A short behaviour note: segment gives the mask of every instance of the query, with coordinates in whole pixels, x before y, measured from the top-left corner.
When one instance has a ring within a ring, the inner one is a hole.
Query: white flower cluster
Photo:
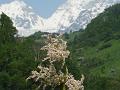
[[[51,38],[51,36],[48,36],[47,46],[46,44],[45,46],[40,49],[43,50],[47,50],[47,57],[43,59],[45,60],[42,61],[48,60],[52,63],[56,61],[60,61],[61,60],[65,61],[65,58],[69,58],[68,57],[70,53],[67,49],[66,51],[67,47],[66,43],[68,42],[62,40],[62,39]]]
[[[65,73],[60,72],[59,74],[57,73],[55,67],[52,65],[51,64],[48,69],[47,67],[42,67],[40,64],[38,67],[39,70],[37,71],[32,71],[32,75],[27,78],[27,80],[32,79],[34,79],[36,83],[37,82],[39,81],[40,83],[39,87],[41,87],[43,85],[49,86],[47,85],[51,86],[56,87],[54,86],[59,86],[60,84],[65,82],[66,78],[67,77],[63,74]]]
[[[38,67],[39,70],[37,71],[32,71],[32,75],[27,78],[27,80],[33,78],[36,82],[40,79],[46,79],[50,77],[50,69],[46,67],[42,67],[40,64]]]
[[[81,80],[75,80],[73,76],[74,75],[70,75],[68,78],[67,82],[65,84],[68,88],[68,90],[84,90],[84,86],[82,85],[84,80],[84,76],[83,74]]]

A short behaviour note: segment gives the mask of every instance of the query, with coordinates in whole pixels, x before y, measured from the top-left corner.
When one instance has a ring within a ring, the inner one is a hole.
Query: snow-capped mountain
[[[102,13],[105,9],[106,8],[107,8],[115,4],[120,3],[120,0],[92,0],[88,3],[87,4],[85,7],[82,8],[84,8],[83,11],[80,12],[78,17],[77,18],[71,25],[72,26],[68,26],[70,27],[66,28],[64,32],[77,31],[81,29],[82,29],[86,28],[87,24],[91,22],[91,20],[97,16],[98,14]],[[62,30],[58,31],[61,32],[61,31]]]
[[[19,35],[24,36],[28,36],[38,31],[49,32],[55,32],[68,31],[72,30],[73,31],[78,30],[81,28],[85,28],[88,23],[90,23],[90,21],[100,13],[104,11],[104,9],[116,3],[119,3],[120,1],[120,0],[66,0],[66,2],[62,5],[54,12],[52,16],[46,19],[40,16],[33,12],[34,10],[29,6],[21,0],[15,0],[10,3],[0,5],[0,13],[3,12],[9,16],[13,21],[15,26],[17,27]]]
[[[21,0],[16,0],[12,2],[7,4],[0,5],[0,11],[3,12],[9,16],[13,21],[15,26],[17,27],[19,35],[23,36],[27,36],[34,33],[34,32],[38,31],[39,28],[40,30],[39,26],[41,27],[43,23],[43,21],[42,23],[43,19],[41,17],[37,15],[33,12],[32,7],[31,7],[27,5]]]

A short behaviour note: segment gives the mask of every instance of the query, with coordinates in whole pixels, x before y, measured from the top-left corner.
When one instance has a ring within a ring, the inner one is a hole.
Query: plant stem
[[[65,85],[63,82],[61,90],[66,90]]]

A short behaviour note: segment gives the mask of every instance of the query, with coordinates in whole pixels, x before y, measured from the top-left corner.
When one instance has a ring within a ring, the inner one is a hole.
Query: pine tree
[[[3,44],[8,43],[6,42],[11,42],[15,41],[15,35],[17,34],[17,30],[16,29],[13,25],[13,22],[11,20],[6,14],[2,13],[0,19],[0,43]]]

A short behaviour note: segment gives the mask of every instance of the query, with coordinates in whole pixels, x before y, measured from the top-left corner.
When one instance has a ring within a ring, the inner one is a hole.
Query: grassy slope
[[[88,69],[90,69],[90,74],[95,75],[101,74],[99,75],[107,77],[112,77],[116,78],[120,76],[120,41],[118,40],[112,40],[108,42],[112,44],[112,46],[99,51],[97,49],[101,47],[103,45],[101,44],[102,42],[98,45],[92,48],[90,47],[87,48],[84,52],[85,57],[91,59],[95,58],[97,61],[98,62],[102,62],[101,64],[97,66],[92,66],[94,67],[90,66],[92,67]],[[94,61],[93,62],[94,64]]]

